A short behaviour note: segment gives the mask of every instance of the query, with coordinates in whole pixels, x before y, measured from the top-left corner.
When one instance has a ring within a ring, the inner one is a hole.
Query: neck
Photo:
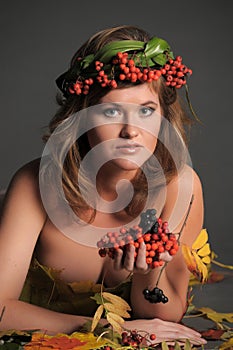
[[[113,165],[113,166],[106,164],[100,169],[97,175],[96,180],[96,185],[98,192],[102,198],[108,201],[113,201],[118,197],[118,193],[122,191],[123,195],[125,192],[128,196],[127,192],[132,185],[131,181],[132,181],[136,174],[137,170],[125,171],[118,168]]]

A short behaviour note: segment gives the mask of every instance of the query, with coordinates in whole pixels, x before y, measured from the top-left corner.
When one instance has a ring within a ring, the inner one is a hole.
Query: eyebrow
[[[158,102],[153,101],[149,100],[150,101],[147,101],[143,103],[140,104],[143,106],[151,104],[158,105]]]
[[[114,102],[108,101],[110,102],[103,102],[100,104],[108,104],[112,105],[116,107],[120,107],[118,106],[124,104],[129,104],[131,103],[118,102]],[[160,103],[155,101],[149,100],[147,101],[139,104],[137,105],[145,106],[151,104],[156,105],[156,106]],[[133,104],[135,104],[134,102]]]

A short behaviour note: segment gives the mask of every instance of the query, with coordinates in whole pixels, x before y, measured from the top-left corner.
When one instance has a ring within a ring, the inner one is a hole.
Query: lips
[[[142,150],[142,145],[139,144],[135,142],[132,142],[128,141],[130,142],[120,144],[116,146],[117,151],[121,154],[126,154],[130,155],[136,154]]]
[[[121,145],[119,145],[115,148],[119,149],[123,149],[121,148],[126,149],[133,149],[142,147],[143,146],[139,144],[134,142],[128,142]]]

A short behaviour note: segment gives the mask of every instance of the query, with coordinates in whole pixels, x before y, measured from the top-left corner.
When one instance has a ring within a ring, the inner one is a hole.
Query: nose
[[[120,137],[130,139],[134,138],[138,136],[139,132],[136,126],[127,124],[124,124],[122,128],[120,133]]]

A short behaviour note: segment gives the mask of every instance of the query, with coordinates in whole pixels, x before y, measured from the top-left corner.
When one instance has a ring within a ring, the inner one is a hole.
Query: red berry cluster
[[[121,336],[122,336],[122,340],[121,341],[122,345],[127,346],[131,346],[137,349],[140,349],[140,345],[143,343],[147,342],[147,343],[155,340],[156,339],[156,335],[154,333],[150,334],[146,334],[145,336],[141,334],[135,330],[130,330],[132,331],[124,331]]]
[[[92,78],[88,78],[90,79],[85,79],[84,82],[80,80],[78,80],[74,83],[72,87],[69,87],[69,92],[72,94],[80,95],[81,94],[87,95],[89,92],[90,84],[91,86],[94,82]]]
[[[137,330],[133,330],[129,331],[126,331],[122,332],[121,337],[121,345],[124,346],[136,349],[141,349],[141,345],[146,343],[152,345],[152,342],[156,339],[156,335],[154,333],[150,334],[145,332],[145,335],[140,334]],[[114,350],[114,348],[110,346],[105,346],[100,349],[104,350]]]
[[[177,253],[179,246],[175,235],[169,232],[168,226],[168,222],[162,222],[162,218],[159,218],[149,231],[143,234],[142,227],[138,226],[133,227],[128,229],[124,227],[120,228],[120,233],[116,232],[108,232],[101,240],[97,242],[97,246],[99,249],[99,256],[104,257],[107,255],[112,258],[114,258],[117,249],[123,249],[123,258],[126,253],[127,248],[130,244],[134,245],[135,249],[135,261],[138,254],[138,250],[141,242],[145,242],[146,248],[146,262],[150,268],[155,268],[164,264],[164,261],[160,259],[160,253],[168,251],[170,255],[174,255]]]
[[[173,87],[180,88],[186,83],[185,76],[192,73],[191,69],[187,68],[182,62],[182,56],[177,56],[174,60],[172,59],[168,60],[166,64],[160,68],[157,69],[149,67],[142,67],[136,54],[134,58],[127,53],[118,52],[116,56],[113,59],[111,65],[104,66],[103,62],[95,61],[92,76],[94,78],[86,78],[79,77],[76,82],[71,85],[68,89],[70,94],[85,95],[89,93],[90,86],[94,83],[94,79],[103,87],[118,88],[117,80],[123,81],[126,80],[132,83],[141,82],[150,82],[158,80],[162,75],[166,81],[166,85]],[[95,73],[96,70],[97,76]]]
[[[96,78],[96,80],[100,83],[102,87],[104,87],[108,86],[112,88],[116,88],[117,87],[117,83],[115,79],[109,79],[108,74],[106,74],[102,67],[103,67],[103,63],[99,62],[101,61],[96,61],[95,64],[95,68],[98,72],[98,74]]]
[[[139,67],[135,65],[135,61],[131,58],[128,58],[128,53],[125,53],[119,52],[116,57],[117,58],[113,60],[113,64],[118,65],[120,69],[121,73],[119,75],[119,80],[128,80],[134,84],[137,80],[146,82],[151,82],[154,80],[158,80],[161,75],[161,74],[160,70],[153,69],[147,68],[139,68]]]
[[[174,87],[179,88],[186,84],[185,76],[188,74],[192,75],[192,70],[188,68],[183,64],[182,63],[182,58],[181,56],[177,56],[174,60],[170,59],[160,70],[161,73],[164,77],[166,81],[166,85]]]

